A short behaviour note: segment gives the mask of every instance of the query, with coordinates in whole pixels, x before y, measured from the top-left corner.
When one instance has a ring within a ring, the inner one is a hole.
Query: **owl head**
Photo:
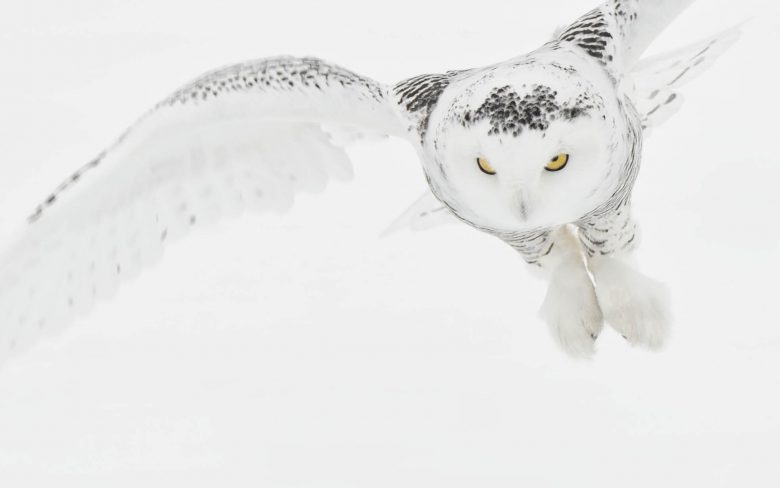
[[[583,77],[577,64],[544,63],[534,59],[528,62],[469,75],[450,86],[430,118],[431,137],[427,145],[428,159],[426,170],[433,192],[462,219],[480,227],[509,232],[574,222],[606,201],[619,181],[626,157],[625,146],[626,121],[612,82],[604,75]]]

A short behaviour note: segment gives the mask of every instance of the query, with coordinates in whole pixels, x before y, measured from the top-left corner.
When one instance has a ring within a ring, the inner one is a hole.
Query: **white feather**
[[[622,53],[620,57],[623,61],[622,69],[629,72],[654,40],[667,28],[670,23],[694,2],[694,0],[623,0],[619,1],[611,0],[606,4],[605,9],[617,10],[619,3],[624,10],[635,13],[635,18],[619,31],[621,38],[620,44]]]
[[[629,94],[639,113],[645,127],[657,126],[664,122],[682,106],[683,99],[678,89],[704,72],[730,47],[737,41],[741,33],[741,24],[708,38],[674,51],[661,54],[641,60],[626,77],[626,84],[629,88]]]
[[[236,90],[192,103],[163,103],[132,128],[93,165],[86,166],[44,203],[0,259],[0,360],[11,351],[23,350],[43,332],[54,332],[78,315],[88,312],[95,301],[113,297],[122,282],[137,276],[143,269],[159,260],[165,243],[186,234],[192,226],[206,224],[244,211],[263,212],[288,210],[298,192],[322,192],[330,178],[345,180],[352,176],[351,166],[343,149],[332,144],[320,124],[356,125],[394,135],[405,133],[392,102],[384,103],[382,86],[342,70],[317,80],[319,86],[277,87]],[[260,62],[214,72],[179,91],[175,97],[211,80],[264,64]],[[272,61],[274,68],[291,63],[294,69],[300,61],[286,58]],[[335,76],[355,76],[355,84],[341,83]]]
[[[384,237],[405,228],[415,231],[426,230],[430,228],[459,221],[446,206],[439,201],[430,191],[426,191],[402,214],[382,233]]]

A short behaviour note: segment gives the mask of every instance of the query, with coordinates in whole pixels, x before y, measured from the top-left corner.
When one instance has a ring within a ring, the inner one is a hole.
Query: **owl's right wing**
[[[23,349],[38,336],[67,324],[73,316],[87,311],[96,300],[110,297],[122,282],[159,258],[165,243],[187,231],[190,227],[247,209],[259,211],[288,209],[296,193],[321,190],[329,178],[344,179],[351,177],[351,167],[343,148],[333,145],[322,125],[346,126],[416,140],[408,134],[412,123],[387,86],[314,58],[272,58],[237,65],[214,71],[181,88],[153,109],[96,159],[77,170],[35,208],[0,255],[0,361],[12,351]]]

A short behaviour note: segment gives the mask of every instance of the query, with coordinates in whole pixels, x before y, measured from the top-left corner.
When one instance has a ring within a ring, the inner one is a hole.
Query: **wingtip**
[[[393,222],[382,231],[379,235],[380,238],[386,238],[397,233],[404,227],[404,223],[409,220],[405,217],[407,217],[406,211],[405,213],[396,218]]]

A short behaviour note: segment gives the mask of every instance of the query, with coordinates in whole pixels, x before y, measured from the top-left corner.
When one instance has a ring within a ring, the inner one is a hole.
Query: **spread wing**
[[[290,206],[297,192],[322,190],[329,178],[350,178],[351,167],[343,149],[333,144],[322,128],[322,124],[356,127],[374,132],[406,137],[408,124],[386,86],[319,59],[273,58],[232,66],[209,73],[174,93],[146,115],[98,158],[73,173],[30,214],[29,218],[0,257],[0,360],[13,350],[21,350],[41,334],[61,327],[100,299],[110,297],[124,281],[160,257],[164,243],[187,232],[190,227],[247,209],[259,211],[284,210]]]

